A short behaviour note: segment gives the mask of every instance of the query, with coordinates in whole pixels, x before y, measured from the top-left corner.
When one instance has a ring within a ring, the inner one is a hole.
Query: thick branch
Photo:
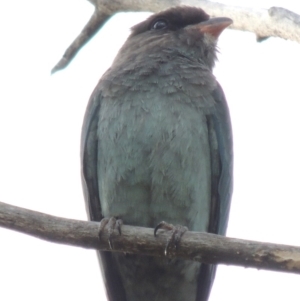
[[[211,16],[222,16],[231,18],[234,21],[230,28],[246,31],[254,32],[259,39],[273,36],[300,42],[300,16],[283,8],[275,7],[268,9],[258,9],[239,7],[226,5],[219,3],[202,0],[170,0],[152,1],[130,0],[115,1],[107,0],[89,0],[95,7],[95,12],[82,31],[68,48],[62,58],[52,70],[53,73],[66,67],[80,49],[104,24],[111,16],[118,12],[139,11],[146,11],[157,12],[172,6],[181,5],[187,5],[201,7]]]
[[[277,271],[282,271],[296,273],[300,274],[300,247],[266,243],[229,238],[206,233],[186,232],[180,241],[180,246],[176,252],[171,248],[168,252],[168,257],[173,257],[215,264],[228,264]],[[34,236],[52,242],[87,248],[98,249],[110,251],[108,240],[108,234],[105,229],[101,234],[101,240],[99,240],[99,223],[93,222],[80,221],[56,217],[6,204],[0,202],[0,226]],[[166,243],[170,233],[160,230],[156,238],[153,234],[153,229],[137,227],[133,227],[124,225],[122,228],[122,235],[115,233],[112,239],[113,245],[113,251],[120,252],[142,254],[163,257]]]

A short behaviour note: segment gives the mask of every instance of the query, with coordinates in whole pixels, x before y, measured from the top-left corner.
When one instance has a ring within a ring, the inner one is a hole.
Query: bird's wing
[[[207,122],[210,151],[212,176],[211,189],[211,212],[208,232],[223,235],[225,235],[227,226],[231,199],[233,184],[233,149],[231,125],[229,112],[224,93],[219,83],[216,88],[212,93],[215,104],[213,111],[207,115]],[[216,270],[216,265],[202,264],[198,279],[197,301],[204,301],[208,300],[212,285],[214,281]]]
[[[81,172],[83,189],[87,212],[90,220],[95,221],[99,221],[103,218],[101,210],[98,185],[97,167],[98,145],[97,130],[99,119],[99,115],[101,103],[101,94],[96,86],[96,88],[89,101],[85,115],[82,129],[81,144],[81,164],[82,168]],[[126,301],[125,294],[119,273],[115,268],[116,266],[113,260],[111,252],[97,251],[98,256],[107,293],[108,300],[113,301]]]
[[[230,117],[228,106],[221,86],[218,84],[217,88],[213,91],[212,95],[215,101],[215,109],[211,116],[213,130],[216,136],[218,148],[218,153],[220,164],[220,169],[217,175],[214,174],[218,179],[216,187],[212,187],[212,195],[216,190],[216,195],[217,203],[216,208],[218,208],[216,215],[210,218],[218,220],[212,224],[217,225],[207,231],[221,235],[225,235],[227,227],[233,186],[233,148],[232,133]]]
[[[100,203],[98,186],[97,169],[97,155],[98,157],[97,148],[98,143],[97,134],[97,130],[99,117],[100,105],[101,103],[99,94],[96,89],[92,95],[89,101],[84,118],[82,129],[81,140],[81,173],[82,183],[87,212],[90,220],[95,221],[100,221],[102,218]]]

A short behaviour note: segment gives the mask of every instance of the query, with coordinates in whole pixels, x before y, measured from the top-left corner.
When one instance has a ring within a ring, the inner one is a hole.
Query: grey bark
[[[118,252],[140,254],[163,257],[165,256],[165,246],[170,234],[168,231],[159,230],[157,238],[153,234],[153,229],[148,228],[134,227],[126,225],[122,225],[122,236],[116,230],[112,238],[113,250],[110,249],[108,238],[108,232],[105,228],[101,235],[101,239],[99,239],[99,223],[75,220],[62,218],[21,208],[0,202],[0,226],[26,234],[51,242],[80,247],[88,249],[94,249]],[[171,258],[179,258],[215,264],[221,264],[241,266],[267,270],[287,272],[300,274],[300,247],[258,242],[225,237],[208,233],[186,232],[182,237],[179,248],[176,250],[173,248],[168,249],[167,256]]]
[[[213,17],[221,16],[230,18],[234,21],[230,28],[239,30],[252,32],[256,34],[258,40],[262,40],[269,37],[278,37],[298,42],[300,42],[300,15],[280,7],[272,7],[268,9],[258,9],[241,7],[226,5],[220,3],[202,0],[161,0],[157,1],[129,0],[116,1],[106,0],[88,0],[95,6],[95,10],[92,16],[83,29],[68,48],[60,60],[51,71],[53,73],[66,67],[72,60],[84,44],[89,41],[94,34],[99,30],[110,17],[119,12],[134,12],[144,11],[157,12],[168,8],[172,6],[181,5],[186,5],[200,7]]]

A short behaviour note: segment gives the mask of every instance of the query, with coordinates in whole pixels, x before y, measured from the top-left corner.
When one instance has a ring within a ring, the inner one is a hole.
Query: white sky
[[[86,0],[56,0],[48,1],[28,0],[0,1],[0,31],[1,35],[0,66],[0,184],[0,201],[59,216],[77,219],[86,219],[80,181],[79,142],[82,119],[89,96],[102,74],[109,66],[114,56],[126,37],[130,26],[144,19],[148,14],[123,14],[116,17],[84,47],[67,69],[50,77],[50,70],[60,58],[66,48],[79,32],[92,14],[93,8]],[[227,236],[294,245],[300,245],[299,191],[300,149],[299,87],[300,45],[293,42],[272,38],[262,43],[256,43],[254,34],[227,30],[221,35],[219,43],[220,53],[215,73],[225,91],[231,111],[234,132],[235,154],[235,188]],[[99,269],[94,251],[52,244],[21,234],[0,228],[0,300],[105,300]],[[300,300],[299,275],[266,272],[236,267],[220,266],[210,300],[244,300]],[[283,6],[300,13],[298,1],[260,1],[243,1],[245,6],[254,4],[258,7]],[[226,1],[238,5],[240,1]]]

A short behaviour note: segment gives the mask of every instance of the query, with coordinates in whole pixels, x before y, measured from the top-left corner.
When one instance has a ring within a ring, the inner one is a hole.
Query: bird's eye
[[[156,20],[151,27],[151,29],[156,30],[163,29],[167,28],[168,24],[166,20],[162,19],[158,19],[160,20]]]

